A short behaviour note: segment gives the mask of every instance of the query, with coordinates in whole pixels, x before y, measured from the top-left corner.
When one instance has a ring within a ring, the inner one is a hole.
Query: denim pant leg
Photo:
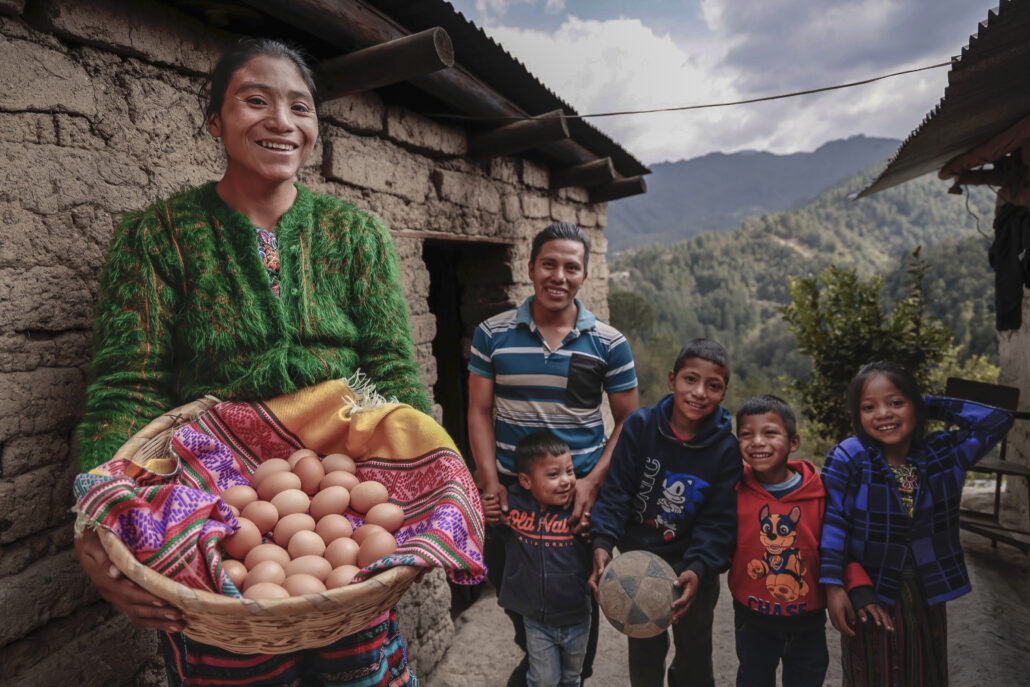
[[[720,583],[718,575],[713,575],[699,585],[695,598],[688,611],[672,628],[675,653],[668,671],[668,684],[672,687],[714,687],[713,650],[712,630],[714,618],[714,610],[719,595]]]
[[[664,684],[665,672],[665,659],[668,651],[669,643],[668,629],[651,638],[628,638],[628,647],[630,682],[631,687],[660,687]]]
[[[526,647],[529,660],[529,668],[526,681],[527,687],[558,687],[562,675],[561,652],[558,628],[523,617],[526,639]]]
[[[783,656],[783,684],[792,687],[819,687],[823,685],[829,662],[825,628],[811,631],[788,634]]]
[[[748,622],[737,613],[735,619],[735,636],[736,652],[739,662],[736,681],[737,687],[775,687],[777,668],[784,651],[785,639],[781,633],[769,632],[757,627]],[[784,685],[793,685],[784,679]]]
[[[593,623],[592,618],[588,617],[580,622],[559,627],[559,642],[561,653],[561,687],[578,687],[581,683],[581,676],[587,652],[590,635]]]

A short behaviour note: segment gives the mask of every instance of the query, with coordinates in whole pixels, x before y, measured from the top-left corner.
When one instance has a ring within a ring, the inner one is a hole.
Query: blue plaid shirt
[[[894,477],[878,446],[851,436],[831,450],[821,474],[828,495],[820,548],[821,562],[820,583],[842,585],[845,564],[854,560],[869,574],[879,599],[892,607],[898,594],[902,571],[908,562],[913,563],[930,604],[948,601],[971,590],[959,538],[959,504],[966,471],[992,449],[1011,427],[1014,418],[1007,411],[967,401],[927,395],[928,417],[959,426],[957,430],[930,434],[921,445],[914,447],[909,459],[917,466],[919,478],[913,517],[909,517],[899,497]]]

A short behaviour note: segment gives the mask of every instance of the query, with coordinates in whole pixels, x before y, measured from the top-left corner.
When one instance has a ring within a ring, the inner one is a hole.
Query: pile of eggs
[[[388,502],[387,488],[379,482],[358,480],[354,460],[343,454],[331,454],[322,459],[313,451],[301,448],[286,459],[268,459],[257,468],[252,477],[252,485],[233,486],[219,494],[237,516],[239,529],[222,541],[227,556],[223,561],[224,570],[246,599],[274,599],[321,592],[348,585],[359,570],[394,551],[397,544],[392,534],[403,524],[404,514],[402,507]],[[355,529],[343,514],[349,509],[364,516],[365,524]]]

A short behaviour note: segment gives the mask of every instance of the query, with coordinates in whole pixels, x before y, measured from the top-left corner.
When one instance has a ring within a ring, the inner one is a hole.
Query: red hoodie
[[[736,547],[729,574],[728,583],[737,608],[745,611],[758,622],[785,630],[791,627],[821,626],[824,622],[825,594],[819,582],[819,548],[826,495],[817,468],[806,460],[788,460],[788,467],[803,477],[801,485],[780,499],[776,498],[756,479],[750,466],[745,465],[742,478],[737,486],[737,532]],[[870,583],[859,565],[853,564],[849,566],[848,588]]]

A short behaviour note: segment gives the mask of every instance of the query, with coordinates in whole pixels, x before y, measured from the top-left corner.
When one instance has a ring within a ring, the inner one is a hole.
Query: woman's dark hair
[[[584,232],[576,225],[565,222],[555,222],[543,229],[534,236],[531,247],[530,264],[534,263],[544,244],[553,240],[569,240],[581,242],[584,247],[583,269],[587,271],[590,251],[590,241]]]
[[[722,367],[725,372],[725,383],[728,384],[730,380],[730,369],[728,351],[719,343],[711,339],[703,338],[697,338],[692,340],[680,349],[672,369],[673,376],[683,367],[688,359],[697,358],[711,362]]]
[[[208,122],[212,115],[220,113],[228,86],[235,72],[253,58],[264,56],[291,60],[296,65],[317,106],[317,96],[314,76],[301,49],[273,39],[265,38],[243,38],[230,50],[222,56],[208,76],[202,91],[202,97],[205,103],[204,124]]]
[[[740,405],[736,413],[737,431],[739,436],[742,419],[747,416],[760,415],[768,413],[776,413],[781,419],[789,440],[797,435],[797,420],[794,411],[786,401],[772,394],[767,394],[750,398]]]
[[[913,405],[915,416],[915,426],[912,436],[912,445],[919,445],[924,437],[927,420],[927,409],[924,397],[917,381],[909,371],[900,365],[887,361],[877,361],[865,365],[851,380],[847,390],[846,403],[855,433],[862,440],[875,442],[863,429],[861,419],[861,398],[866,383],[873,377],[883,374]]]

